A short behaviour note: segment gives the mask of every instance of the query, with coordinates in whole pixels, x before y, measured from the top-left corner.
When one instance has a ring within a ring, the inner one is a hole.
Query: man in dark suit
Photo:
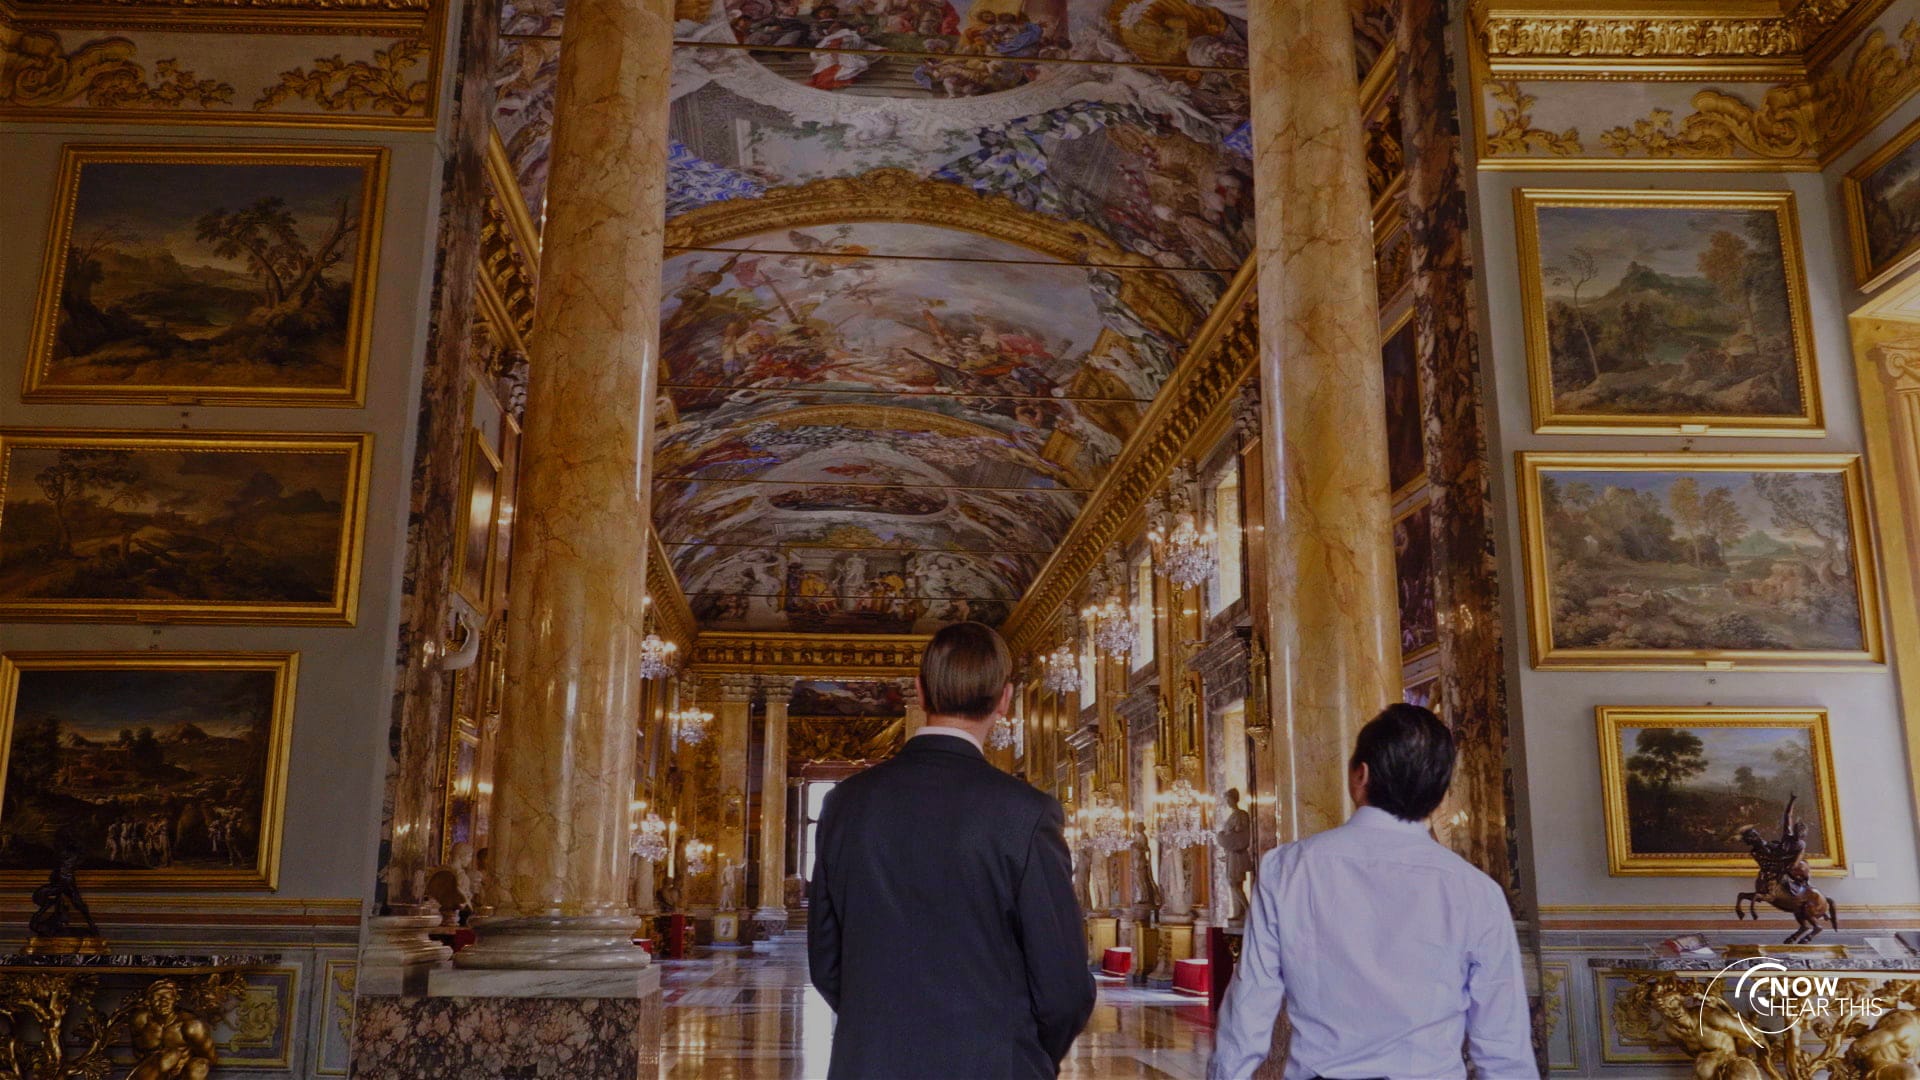
[[[829,1073],[831,1078],[1051,1078],[1091,1014],[1095,996],[1058,801],[986,762],[981,742],[1011,702],[1010,655],[997,632],[970,621],[945,627],[927,645],[919,679],[928,722],[896,756],[838,785],[825,800],[818,831],[817,861],[809,892],[809,950],[812,981],[838,1015]]]

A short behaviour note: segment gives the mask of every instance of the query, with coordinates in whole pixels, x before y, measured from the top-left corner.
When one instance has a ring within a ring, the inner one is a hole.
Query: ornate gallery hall
[[[915,675],[930,635],[952,622],[987,623],[1011,646],[1014,693],[983,742],[988,762],[1061,802],[1097,1007],[1064,1076],[1202,1078],[1266,852],[1344,823],[1355,733],[1391,701],[1430,707],[1454,732],[1460,760],[1432,836],[1499,884],[1521,945],[1539,1067],[1550,1076],[1895,1080],[1920,1071],[1920,0],[0,0],[0,963],[0,1077],[456,1079],[825,1076],[835,1014],[806,980],[808,902],[827,795],[931,726]],[[1759,957],[1838,980],[1832,1009],[1773,1030],[1719,973]]]

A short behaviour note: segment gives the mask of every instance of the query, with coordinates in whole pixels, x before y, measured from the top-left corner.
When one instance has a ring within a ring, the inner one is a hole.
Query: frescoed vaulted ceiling
[[[655,525],[697,621],[706,629],[922,632],[956,617],[1003,620],[1069,530],[1253,244],[1244,0],[680,0],[673,81]],[[564,0],[509,0],[502,22],[496,124],[538,218]],[[1391,36],[1368,0],[1353,0],[1363,65]]]

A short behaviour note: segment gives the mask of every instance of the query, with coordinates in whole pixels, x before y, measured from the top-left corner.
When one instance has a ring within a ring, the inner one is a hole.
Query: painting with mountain
[[[1575,430],[1622,426],[1676,430],[1806,428],[1819,424],[1791,195],[1786,193],[1597,193],[1522,191],[1521,230],[1537,426],[1544,430]]]
[[[365,486],[365,435],[119,434],[5,429],[0,438],[0,617],[95,618],[146,613],[202,621],[350,623]]]
[[[68,150],[27,386],[29,398],[148,400],[192,397],[215,401],[357,405],[360,396],[384,154],[381,150],[186,151],[93,147]]]
[[[1750,825],[1769,836],[1779,835],[1788,810],[1806,827],[1806,859],[1812,867],[1833,867],[1843,863],[1826,734],[1826,713],[1817,709],[1783,709],[1603,707],[1599,710],[1606,806],[1610,817],[1611,853],[1615,873],[1751,873],[1752,865],[1741,832]]]
[[[1723,658],[1762,662],[1873,660],[1880,648],[1869,557],[1860,552],[1861,481],[1857,458],[1843,455],[1772,459],[1757,455],[1624,456],[1528,454],[1523,457],[1537,663],[1545,667],[1594,663],[1652,666]]]
[[[294,657],[288,654],[13,654],[0,661],[0,686],[12,687],[11,699],[4,702],[4,795],[0,802],[0,879],[39,880],[65,850],[76,850],[96,882],[129,887],[271,887],[277,854]]]
[[[1920,258],[1920,122],[1916,122],[1848,174],[1842,186],[1853,244],[1856,280],[1864,288],[1873,286]]]

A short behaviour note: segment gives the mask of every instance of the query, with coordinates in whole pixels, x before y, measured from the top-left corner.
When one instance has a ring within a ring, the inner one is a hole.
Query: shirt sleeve
[[[1494,887],[1496,902],[1486,905],[1487,917],[1468,958],[1468,980],[1467,1053],[1482,1080],[1537,1080],[1541,1075],[1534,1052],[1526,983],[1516,935],[1503,898]]]
[[[1217,1024],[1214,1051],[1207,1068],[1207,1080],[1244,1080],[1253,1074],[1270,1053],[1273,1029],[1284,1002],[1284,984],[1279,945],[1280,922],[1272,888],[1279,880],[1279,866],[1285,846],[1270,853],[1255,886],[1240,957],[1223,1000]]]

